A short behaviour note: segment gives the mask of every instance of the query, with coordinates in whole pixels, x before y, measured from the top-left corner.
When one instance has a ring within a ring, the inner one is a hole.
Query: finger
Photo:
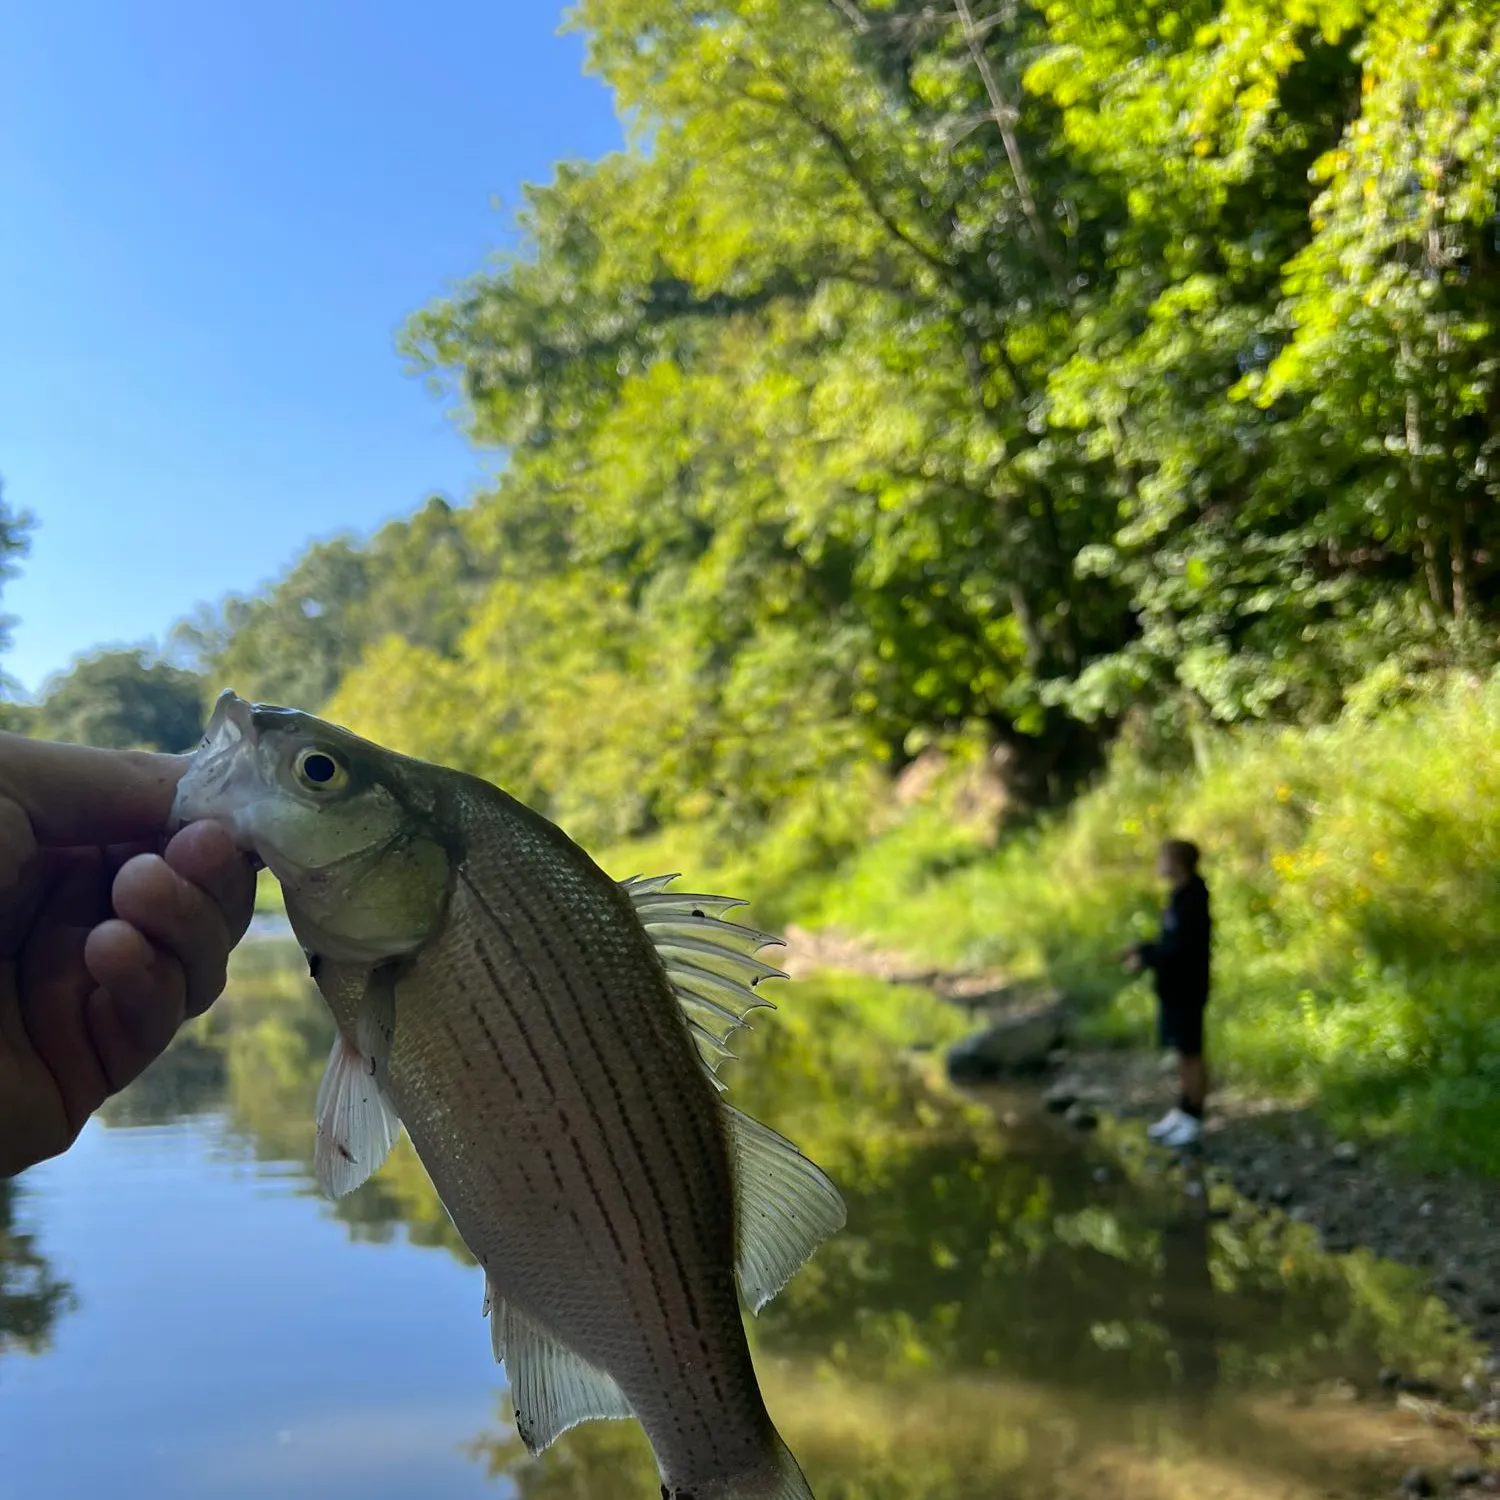
[[[160,855],[141,855],[125,864],[116,876],[111,890],[115,916],[136,929],[160,957],[170,957],[179,967],[185,982],[184,1000],[195,1013],[205,1008],[223,990],[227,960],[233,941],[226,912],[208,891],[182,876]],[[103,974],[92,971],[105,988],[113,988]],[[211,875],[223,882],[223,872],[213,870]]]
[[[168,1045],[185,1019],[187,984],[182,964],[173,956],[154,947],[140,931],[125,921],[111,918],[88,934],[85,957],[89,972],[100,982],[87,998],[85,1013],[88,1032],[105,1078],[107,1093],[118,1092],[136,1078]]]
[[[165,861],[177,874],[205,891],[222,911],[232,943],[242,938],[253,916],[256,891],[256,871],[247,856],[237,849],[230,835],[220,824],[200,822],[187,826],[174,836],[164,851]]]
[[[111,751],[32,740],[12,734],[0,734],[0,794],[23,808],[40,843],[54,846],[93,845],[151,838],[165,829],[177,783],[192,757],[129,751]]]

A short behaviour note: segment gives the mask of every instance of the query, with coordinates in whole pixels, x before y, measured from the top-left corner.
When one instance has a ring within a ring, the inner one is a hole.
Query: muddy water
[[[1215,1185],[1188,1182],[1129,1136],[1078,1136],[1019,1097],[959,1097],[931,1085],[901,1044],[935,1023],[921,995],[875,984],[828,979],[797,985],[726,1074],[735,1100],[794,1137],[835,1175],[850,1202],[850,1224],[751,1326],[766,1399],[823,1500],[989,1500],[993,1497],[1352,1497],[1386,1495],[1414,1464],[1444,1470],[1464,1453],[1457,1440],[1394,1407],[1375,1377],[1386,1365],[1454,1380],[1474,1353],[1406,1273],[1362,1257],[1325,1257],[1300,1229],[1253,1217]],[[310,1183],[312,1101],[331,1033],[292,949],[263,941],[242,949],[231,994],[61,1160],[30,1172],[0,1204],[0,1494],[93,1497],[525,1497],[530,1500],[649,1500],[658,1493],[648,1453],[632,1423],[586,1424],[533,1462],[516,1441],[480,1314],[482,1285],[405,1143],[372,1183],[335,1208]]]

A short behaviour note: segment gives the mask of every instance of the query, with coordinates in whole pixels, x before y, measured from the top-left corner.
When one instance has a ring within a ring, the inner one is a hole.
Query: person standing
[[[1173,839],[1161,845],[1157,870],[1171,890],[1157,939],[1131,946],[1121,954],[1128,972],[1151,971],[1158,998],[1158,1034],[1161,1045],[1176,1051],[1179,1061],[1179,1098],[1177,1104],[1146,1132],[1152,1139],[1176,1149],[1194,1144],[1201,1136],[1208,1089],[1208,1076],[1204,1053],[1204,1017],[1210,989],[1212,923],[1208,888],[1198,872],[1201,851],[1190,841]]]

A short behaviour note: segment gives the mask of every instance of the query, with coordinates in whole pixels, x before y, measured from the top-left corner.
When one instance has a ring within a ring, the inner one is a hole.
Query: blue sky
[[[9,502],[39,519],[23,575],[4,590],[3,608],[21,618],[3,666],[30,689],[93,645],[158,637],[198,601],[252,589],[279,571],[309,539],[349,528],[364,532],[438,492],[465,499],[495,461],[468,448],[440,405],[393,351],[402,318],[475,269],[505,238],[523,182],[544,180],[559,159],[602,155],[621,141],[608,93],[584,72],[581,38],[557,33],[564,7],[554,0],[213,0],[54,0],[8,8],[0,68],[0,466]]]

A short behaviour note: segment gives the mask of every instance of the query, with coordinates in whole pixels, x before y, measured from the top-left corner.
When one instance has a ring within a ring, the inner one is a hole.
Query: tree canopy
[[[152,749],[178,754],[193,749],[203,730],[203,683],[197,674],[153,657],[144,647],[101,651],[83,658],[49,684],[30,726],[47,737],[109,749]]]
[[[741,831],[817,789],[858,787],[936,742],[997,749],[1023,801],[1065,795],[1131,714],[1169,740],[1195,723],[1327,718],[1380,662],[1426,672],[1487,654],[1495,618],[1496,6],[1347,0],[1082,0],[1064,5],[952,0],[580,0],[571,17],[634,133],[626,151],[566,165],[526,195],[523,244],[411,319],[404,345],[417,366],[455,394],[472,438],[509,456],[495,490],[459,511],[437,502],[369,543],[321,542],[262,597],[231,601],[198,632],[209,674],[244,691],[334,713],[390,743],[488,773],[588,837],[612,837],[710,815]]]

